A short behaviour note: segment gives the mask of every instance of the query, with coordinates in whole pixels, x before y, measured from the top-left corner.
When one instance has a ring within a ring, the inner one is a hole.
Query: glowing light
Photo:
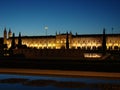
[[[55,44],[52,45],[55,46]]]
[[[47,45],[50,47],[53,45],[49,44]]]
[[[48,30],[48,26],[43,27],[46,29],[44,30]]]
[[[59,43],[59,41],[56,42]]]
[[[102,55],[101,54],[93,53],[84,53],[84,57],[87,58],[100,58]]]
[[[63,43],[63,41],[60,42]]]
[[[73,42],[73,46],[76,46],[75,42],[74,44]]]

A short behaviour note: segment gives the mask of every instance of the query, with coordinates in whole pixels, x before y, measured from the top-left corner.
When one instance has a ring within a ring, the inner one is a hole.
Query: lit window
[[[59,41],[56,42],[59,43]]]
[[[63,42],[66,43],[66,40]]]

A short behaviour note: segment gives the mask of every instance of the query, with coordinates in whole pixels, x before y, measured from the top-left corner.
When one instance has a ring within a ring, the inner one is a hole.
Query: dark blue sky
[[[102,29],[105,27],[107,31],[105,32],[110,33],[112,33],[112,27],[114,28],[113,32],[116,33],[120,33],[120,0],[0,0],[0,37],[4,36],[3,35],[3,30],[5,26],[8,30],[10,27],[12,31],[15,32],[15,33],[17,36],[20,31],[22,34],[23,35],[45,35],[45,33],[44,26],[48,25],[48,34],[52,34],[53,35],[57,32],[65,33],[67,31],[72,31],[73,35],[74,34],[77,32],[80,34],[97,34],[102,33]]]

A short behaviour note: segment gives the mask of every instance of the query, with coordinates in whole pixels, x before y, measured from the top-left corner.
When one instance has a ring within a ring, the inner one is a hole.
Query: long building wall
[[[45,49],[43,48],[55,49],[66,48],[66,34],[59,34],[61,35],[57,35],[53,37],[54,36],[42,37],[21,37],[22,41],[22,44],[25,45],[30,48]],[[102,47],[102,35],[95,35],[91,36],[93,35],[83,36],[85,35],[81,36],[83,35],[79,36],[81,35],[77,36],[73,36],[72,34],[69,34],[69,46],[70,48],[79,49],[77,48],[90,50],[95,49],[97,49],[101,47]],[[120,49],[120,35],[116,34],[118,35],[107,35],[106,38],[106,43],[107,49],[113,50],[116,49]],[[8,48],[12,47],[11,46],[11,43],[12,39],[10,38],[8,38],[7,41]],[[18,38],[15,38],[15,43],[18,44]]]
[[[72,41],[72,47],[77,48],[75,49],[79,48],[92,49],[95,47],[98,48],[100,46],[102,46],[102,41],[101,37],[76,37],[78,38],[73,38]]]
[[[120,49],[120,35],[118,36],[108,36],[106,39],[106,43],[107,49]]]

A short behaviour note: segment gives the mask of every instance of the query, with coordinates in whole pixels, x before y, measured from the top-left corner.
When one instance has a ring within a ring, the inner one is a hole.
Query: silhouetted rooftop
[[[20,38],[33,38],[37,39],[38,38],[55,38],[56,36],[51,35],[49,36],[23,36]],[[15,38],[19,38],[17,37],[19,36],[15,37]],[[12,37],[11,36],[11,38],[12,38]]]
[[[100,37],[104,34],[80,34],[82,35],[79,34],[77,35],[72,35],[73,38],[78,37]],[[56,38],[56,35],[50,35],[46,36],[23,36],[20,38],[37,38],[35,39],[40,38]],[[120,36],[120,34],[106,34],[106,36]],[[61,35],[67,35],[65,34],[60,34]],[[18,38],[18,36],[14,37],[17,38]],[[11,38],[12,38],[12,37],[11,36]],[[59,35],[59,34],[58,34],[58,35]]]
[[[82,35],[73,35],[73,37],[93,37],[91,36],[96,37],[100,37],[104,34],[82,34],[84,35],[80,34]],[[106,36],[120,36],[120,34],[106,34]]]

